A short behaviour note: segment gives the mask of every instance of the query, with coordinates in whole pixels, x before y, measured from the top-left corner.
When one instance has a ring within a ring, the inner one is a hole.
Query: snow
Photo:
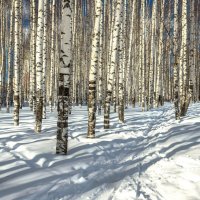
[[[96,139],[90,139],[86,138],[87,130],[87,107],[74,107],[72,114],[69,118],[69,150],[67,156],[55,155],[56,133],[56,113],[47,113],[47,119],[43,120],[43,130],[41,134],[34,133],[34,117],[29,108],[24,108],[20,114],[20,127],[14,127],[12,113],[6,113],[4,108],[0,113],[0,200],[7,200],[95,200],[200,200],[200,194],[200,103],[192,104],[189,109],[187,116],[178,121],[174,121],[174,110],[172,104],[166,103],[164,107],[145,112],[141,112],[141,108],[129,108],[125,110],[125,123],[119,122],[116,113],[111,113],[111,128],[105,131],[103,127],[103,115],[97,117]]]

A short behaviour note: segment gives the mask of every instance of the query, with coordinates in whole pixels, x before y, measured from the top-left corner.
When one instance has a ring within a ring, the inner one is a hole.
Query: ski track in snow
[[[200,104],[193,104],[189,110],[187,116],[183,119],[179,121],[174,120],[173,104],[167,103],[164,107],[145,112],[142,112],[140,108],[130,108],[125,110],[125,123],[118,122],[116,113],[111,113],[110,129],[106,130],[103,129],[103,115],[97,116],[96,131],[96,139],[90,139],[86,138],[87,130],[87,111],[86,107],[74,107],[72,113],[69,118],[69,151],[67,156],[55,155],[56,131],[56,113],[47,113],[47,119],[43,119],[43,130],[41,134],[34,134],[34,118],[29,108],[23,109],[20,114],[20,127],[13,127],[12,113],[5,113],[5,110],[0,112],[0,152],[1,156],[0,165],[0,199],[3,200],[33,200],[37,199],[44,200],[122,200],[200,200],[200,155],[197,153],[200,146]],[[173,198],[170,194],[176,193],[177,198]]]

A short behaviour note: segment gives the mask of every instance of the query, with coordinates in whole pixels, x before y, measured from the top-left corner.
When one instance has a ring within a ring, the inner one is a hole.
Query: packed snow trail
[[[142,112],[140,108],[130,108],[125,111],[125,124],[119,122],[116,113],[111,113],[111,127],[108,131],[103,129],[103,116],[97,116],[96,133],[96,139],[86,139],[87,127],[87,107],[74,107],[69,119],[69,151],[67,156],[55,155],[56,131],[56,113],[48,113],[48,117],[44,121],[42,134],[35,134],[33,129],[35,120],[31,111],[27,108],[21,110],[19,127],[14,127],[13,124],[12,114],[7,114],[4,110],[0,112],[0,152],[1,156],[0,165],[0,200],[33,200],[37,199],[44,200],[123,200],[191,200],[195,200],[200,199],[200,158],[199,154],[200,142],[200,104],[191,105],[187,117],[179,121],[174,121],[174,112],[172,104],[167,103],[164,107],[146,112]]]

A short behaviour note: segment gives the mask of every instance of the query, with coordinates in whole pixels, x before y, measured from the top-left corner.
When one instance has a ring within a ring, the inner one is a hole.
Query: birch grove
[[[112,117],[114,112],[118,112],[118,119],[120,123],[127,123],[126,110],[138,107],[143,112],[158,108],[168,102],[174,103],[175,120],[183,120],[191,103],[200,102],[200,69],[200,50],[199,25],[200,17],[199,13],[200,3],[194,0],[154,0],[150,1],[126,0],[97,0],[93,1],[81,0],[38,0],[28,0],[27,6],[23,7],[22,0],[0,0],[0,107],[13,114],[14,126],[20,125],[20,108],[29,107],[35,119],[35,132],[43,134],[46,126],[42,126],[43,122],[53,114],[57,115],[56,154],[68,154],[68,144],[70,120],[78,105],[81,109],[86,107],[88,112],[88,129],[85,135],[89,140],[99,134],[96,127],[96,122],[101,116],[105,117],[103,123],[104,129],[112,129],[114,121]]]

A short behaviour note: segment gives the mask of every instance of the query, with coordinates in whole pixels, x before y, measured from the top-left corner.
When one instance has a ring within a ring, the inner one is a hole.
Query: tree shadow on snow
[[[110,134],[109,130],[103,133],[97,132],[100,135],[98,139],[103,138],[103,141],[93,141],[96,143],[84,143],[78,146],[69,149],[68,156],[57,159],[57,155],[47,154],[41,154],[36,156],[30,161],[24,160],[25,164],[30,168],[9,175],[0,180],[0,193],[2,197],[16,192],[22,190],[30,189],[29,196],[34,198],[34,192],[33,188],[40,188],[41,199],[49,199],[60,198],[67,197],[67,199],[71,199],[75,196],[89,191],[93,189],[101,187],[106,184],[114,183],[120,181],[126,177],[130,177],[144,172],[150,167],[159,161],[164,158],[170,158],[180,152],[185,151],[200,144],[200,123],[192,123],[194,124],[181,125],[181,124],[161,132],[158,131],[146,137],[140,136],[134,138],[122,139],[115,139],[107,141],[103,137]],[[22,182],[14,186],[3,189],[1,189],[1,184],[23,177],[27,179],[30,175],[34,179],[30,179],[25,183]],[[135,116],[129,116],[130,126],[132,122],[140,126],[146,122],[150,123],[149,116],[142,122],[139,121],[135,122],[136,118]],[[159,121],[158,128],[168,117],[164,115],[156,116],[154,117]],[[20,167],[14,167],[3,171],[4,173],[16,170]],[[148,131],[154,130],[154,126],[157,123],[155,122],[150,124]],[[37,165],[38,161],[44,158],[45,161],[41,166]],[[1,161],[0,165],[3,165],[11,163],[10,161]],[[15,199],[26,199],[28,195],[25,195]],[[72,132],[73,137],[80,137],[84,134],[79,134],[74,136]],[[21,144],[16,144],[13,149],[17,148]],[[115,133],[125,132],[119,129]],[[83,181],[79,181],[79,178],[83,178]],[[51,185],[48,187],[43,187],[44,185]],[[131,131],[130,128],[124,131]],[[84,128],[87,126],[83,126],[80,128]],[[77,179],[73,178],[77,175]],[[74,121],[71,125],[75,124]],[[15,159],[11,161],[15,162]]]

